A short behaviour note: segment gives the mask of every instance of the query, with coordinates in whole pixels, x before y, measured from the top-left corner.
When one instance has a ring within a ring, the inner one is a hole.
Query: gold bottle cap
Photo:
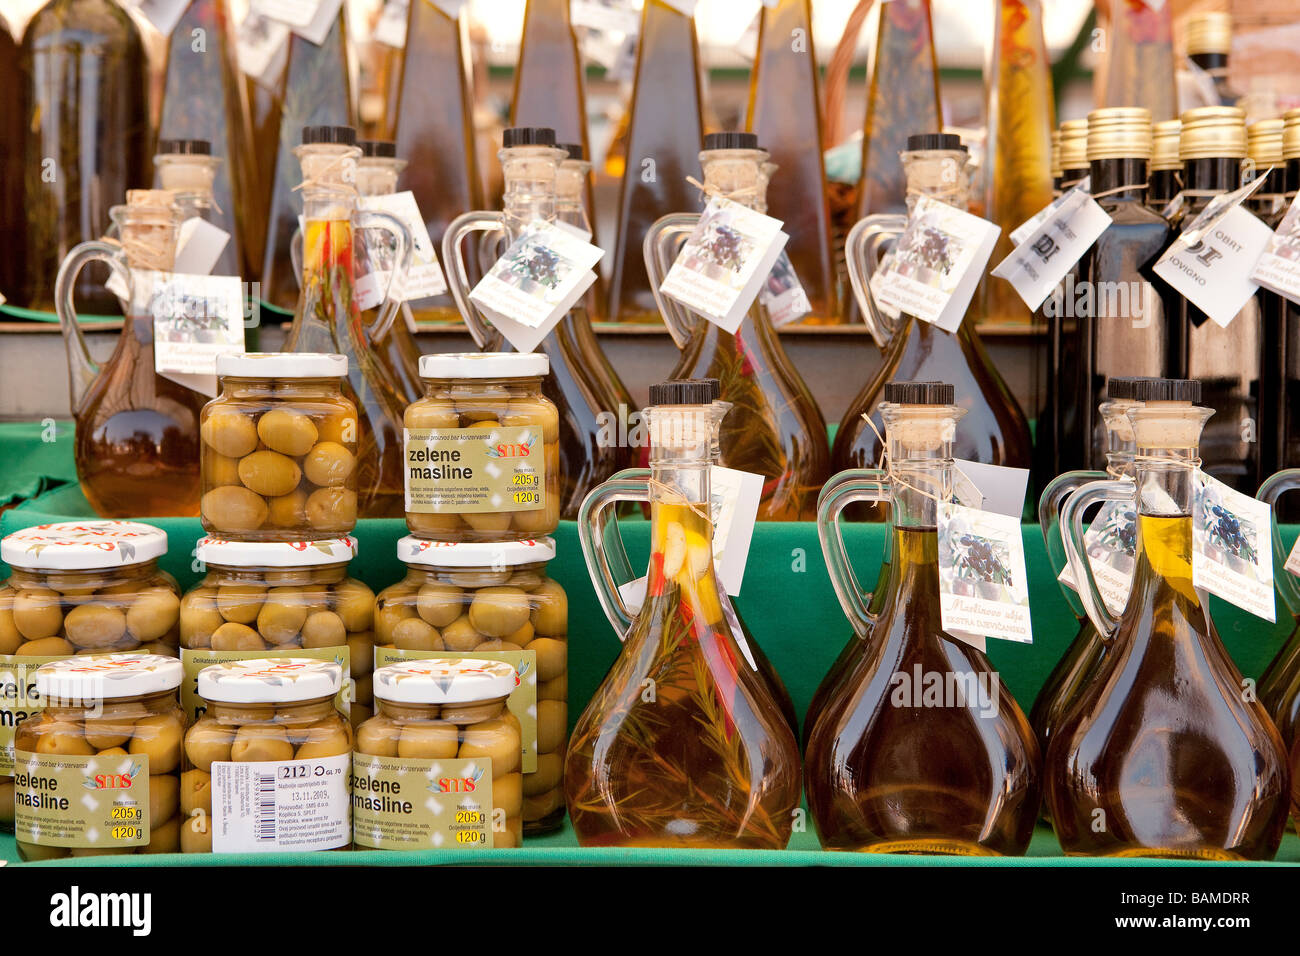
[[[1283,116],[1282,152],[1285,160],[1300,159],[1300,107],[1286,111]]]
[[[1228,12],[1206,12],[1190,15],[1187,20],[1185,37],[1188,56],[1200,54],[1229,54],[1231,50],[1232,36],[1232,17]]]
[[[1062,169],[1060,161],[1060,154],[1061,134],[1059,129],[1051,131],[1050,171],[1053,179],[1057,179],[1061,177],[1062,173]]]
[[[1137,107],[1116,107],[1095,110],[1089,113],[1087,119],[1088,128],[1086,154],[1089,161],[1105,159],[1151,159],[1153,147],[1151,114],[1148,109]]]
[[[1280,119],[1270,119],[1256,122],[1248,127],[1248,156],[1261,171],[1271,166],[1281,165],[1283,161],[1283,133],[1284,121]]]
[[[1247,136],[1244,111],[1238,107],[1220,106],[1209,106],[1187,110],[1181,115],[1180,158],[1183,162],[1201,158],[1227,158],[1244,159],[1247,155]]]
[[[1150,170],[1179,170],[1182,166],[1179,150],[1181,131],[1181,120],[1175,119],[1155,123],[1153,127],[1153,148],[1150,166]]]
[[[1067,120],[1060,124],[1061,139],[1060,152],[1060,163],[1063,171],[1086,169],[1088,165],[1087,145],[1089,124],[1088,119]]]

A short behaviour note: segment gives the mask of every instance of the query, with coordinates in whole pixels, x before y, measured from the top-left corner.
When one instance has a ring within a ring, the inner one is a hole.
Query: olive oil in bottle
[[[1283,410],[1285,371],[1285,349],[1282,339],[1288,300],[1275,292],[1262,287],[1255,294],[1261,312],[1262,340],[1259,409],[1259,434],[1260,476],[1271,474],[1283,468],[1283,447],[1285,440],[1285,417]],[[1266,181],[1245,203],[1246,207],[1271,229],[1277,230],[1290,202],[1286,192],[1286,168],[1283,155],[1284,120],[1280,119],[1258,121],[1248,127],[1248,157],[1243,167],[1243,180],[1247,170],[1252,180],[1265,175]]]
[[[1181,120],[1175,119],[1154,123],[1153,128],[1153,140],[1151,160],[1149,164],[1148,187],[1146,194],[1146,205],[1153,211],[1161,214],[1182,188],[1182,164],[1179,152],[1179,143],[1181,131]]]
[[[1232,43],[1232,18],[1230,13],[1219,11],[1203,11],[1188,15],[1185,30],[1185,41],[1187,53],[1191,63],[1207,74],[1212,81],[1214,94],[1219,102],[1210,105],[1234,105],[1238,98],[1228,83],[1229,65]]]

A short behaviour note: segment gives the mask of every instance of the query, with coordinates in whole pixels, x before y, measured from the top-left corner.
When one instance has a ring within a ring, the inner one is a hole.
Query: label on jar
[[[406,463],[405,502],[407,512],[445,514],[534,511],[545,507],[545,457],[541,426],[505,426],[495,425],[489,428],[428,428],[403,430]]]
[[[537,667],[535,650],[513,651],[489,651],[457,652],[408,650],[376,645],[374,667],[379,668],[398,661],[417,659],[483,659],[505,661],[515,668],[516,676],[516,688],[507,700],[508,709],[520,721],[522,746],[522,772],[526,774],[537,771],[538,744],[537,725]]]
[[[354,838],[357,845],[386,850],[403,850],[439,848],[491,848],[494,844],[491,758],[449,759],[444,760],[389,757],[354,753],[351,783]]]
[[[130,848],[148,845],[150,837],[149,806],[150,778],[148,756],[143,754],[96,755],[92,756],[45,754],[18,751],[15,755],[15,833],[17,840],[38,845],[84,849]]]
[[[329,757],[290,761],[213,762],[211,766],[212,812],[212,846],[214,852],[273,852],[287,850],[329,850],[352,842],[348,782],[351,753]]]
[[[35,686],[35,671],[42,664],[63,658],[56,656],[34,656],[0,655],[0,776],[12,775],[14,768],[14,742],[17,725],[23,720],[36,714],[43,710],[43,704]]]
[[[314,648],[289,648],[259,651],[216,651],[209,649],[181,649],[180,654],[184,677],[181,685],[180,702],[188,721],[194,724],[206,711],[206,705],[197,692],[197,680],[199,672],[208,666],[237,660],[291,657],[337,662],[342,668],[345,676],[343,685],[335,699],[335,707],[345,716],[349,715],[351,701],[355,699],[355,683],[351,675],[349,646]]]

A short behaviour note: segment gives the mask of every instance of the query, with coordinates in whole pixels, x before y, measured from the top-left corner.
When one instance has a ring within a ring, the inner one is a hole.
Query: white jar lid
[[[505,661],[468,658],[433,658],[398,662],[376,669],[373,674],[373,694],[375,698],[396,703],[430,704],[470,703],[498,699],[513,693],[518,680],[514,667]]]
[[[419,372],[422,379],[496,379],[542,377],[549,371],[549,358],[543,353],[498,352],[494,353],[451,353],[421,355],[419,362]]]
[[[73,656],[41,665],[35,672],[35,684],[38,694],[47,699],[92,705],[97,701],[133,697],[178,689],[183,678],[183,668],[180,659],[160,655],[129,652],[108,654]]]
[[[157,559],[167,552],[167,535],[163,530],[151,525],[129,520],[90,520],[34,526],[11,533],[0,542],[0,558],[8,565],[25,569],[48,571],[106,570]]]
[[[197,695],[205,700],[227,703],[292,703],[336,696],[342,685],[342,668],[337,662],[305,658],[269,657],[237,660],[207,666],[200,671],[197,680]]]
[[[348,364],[346,356],[340,354],[277,352],[273,353],[226,353],[218,355],[216,361],[216,373],[218,377],[265,378],[338,378],[347,374]]]
[[[314,541],[276,542],[231,541],[214,537],[205,537],[198,540],[194,556],[206,564],[233,567],[261,567],[290,568],[322,566],[348,562],[357,555],[357,540],[351,535]]]
[[[498,542],[473,542],[459,543],[431,541],[408,535],[399,539],[397,546],[398,557],[403,563],[432,567],[481,567],[492,568],[509,567],[549,561],[555,557],[556,549],[553,539],[549,537],[518,541]]]

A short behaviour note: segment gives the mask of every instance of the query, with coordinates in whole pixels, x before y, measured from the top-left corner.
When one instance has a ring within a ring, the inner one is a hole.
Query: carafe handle
[[[846,264],[852,288],[864,322],[880,348],[885,350],[901,323],[877,305],[870,287],[871,276],[879,269],[889,243],[896,241],[903,234],[908,217],[898,214],[879,214],[865,217],[854,225],[846,238],[845,249]]]
[[[1272,544],[1274,563],[1274,580],[1279,593],[1291,614],[1300,618],[1300,581],[1284,568],[1288,553],[1283,547],[1277,521],[1275,515],[1271,523]],[[1280,471],[1265,480],[1256,494],[1256,498],[1267,503],[1275,510],[1278,500],[1284,492],[1300,489],[1300,469],[1293,468]]]
[[[132,277],[123,257],[121,247],[101,241],[86,241],[74,247],[63,260],[57,273],[54,292],[55,306],[65,344],[68,362],[71,411],[75,415],[86,393],[101,370],[92,357],[81,329],[74,305],[74,296],[77,277],[84,266],[93,261],[103,261],[124,282],[128,291],[126,302],[132,301]]]
[[[675,213],[660,218],[649,227],[643,241],[643,254],[650,288],[670,335],[679,349],[684,349],[689,341],[695,322],[686,308],[661,293],[660,287],[687,238],[694,230],[700,219],[700,213]]]
[[[1083,485],[1067,498],[1061,512],[1061,528],[1067,559],[1079,588],[1078,594],[1086,612],[1104,642],[1110,643],[1121,619],[1111,614],[1099,589],[1086,551],[1084,521],[1084,515],[1090,506],[1108,502],[1127,503],[1134,501],[1136,487],[1133,481],[1108,480],[1091,482]]]
[[[382,342],[389,333],[404,301],[401,297],[401,282],[409,272],[413,250],[413,241],[410,231],[400,219],[388,213],[372,210],[361,210],[356,213],[357,234],[364,236],[364,229],[378,229],[389,233],[394,237],[396,248],[393,268],[389,275],[377,317],[368,330],[368,337],[373,342]],[[398,297],[393,295],[394,290],[398,292]]]
[[[643,477],[623,477],[630,474],[639,475],[647,474],[644,470],[630,469],[615,476],[593,489],[583,501],[578,514],[578,532],[585,562],[600,604],[620,641],[625,640],[634,618],[618,590],[619,586],[633,579],[634,575],[611,507],[622,501],[645,503],[650,499],[647,479]]]
[[[1038,514],[1041,531],[1052,570],[1058,579],[1068,562],[1060,519],[1061,507],[1078,488],[1090,482],[1107,480],[1108,475],[1103,471],[1080,471],[1066,472],[1050,482],[1039,499]],[[1064,585],[1060,588],[1077,619],[1084,619],[1086,612],[1075,590]]]
[[[289,251],[293,275],[300,291],[302,287],[303,275],[303,234],[301,228],[296,228],[290,240]]]
[[[821,547],[834,590],[845,613],[855,630],[862,635],[874,622],[875,616],[870,610],[871,594],[861,588],[848,556],[839,522],[839,516],[847,505],[857,502],[890,504],[891,488],[886,472],[878,469],[856,469],[842,472],[831,479],[823,488],[818,500],[817,527]]]
[[[505,229],[504,216],[500,211],[478,210],[465,213],[452,220],[442,236],[442,258],[447,286],[479,350],[492,351],[500,347],[502,334],[490,326],[469,298],[471,287],[462,247],[463,240],[473,231],[492,231]]]

